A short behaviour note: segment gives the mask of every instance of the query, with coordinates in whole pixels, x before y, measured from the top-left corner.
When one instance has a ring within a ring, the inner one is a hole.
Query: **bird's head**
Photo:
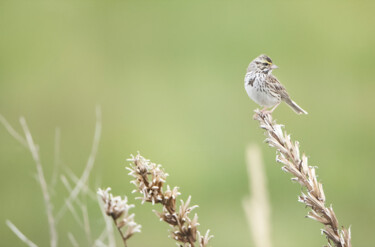
[[[268,74],[270,74],[271,73],[273,69],[277,69],[279,67],[274,64],[273,64],[271,59],[266,55],[262,54],[253,60],[249,65],[247,71],[248,72],[252,71],[257,72]]]

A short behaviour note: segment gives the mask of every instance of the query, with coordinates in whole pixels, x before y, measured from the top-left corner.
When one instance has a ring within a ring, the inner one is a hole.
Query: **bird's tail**
[[[284,101],[298,114],[309,114],[299,106],[293,101],[289,98]]]

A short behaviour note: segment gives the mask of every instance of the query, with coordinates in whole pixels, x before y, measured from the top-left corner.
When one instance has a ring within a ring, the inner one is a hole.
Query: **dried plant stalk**
[[[198,224],[199,226],[197,213],[192,220],[189,217],[189,213],[198,206],[189,206],[191,198],[190,195],[185,203],[181,199],[181,203],[178,212],[176,208],[176,201],[177,197],[180,193],[177,186],[171,190],[168,184],[166,192],[163,189],[163,185],[166,181],[167,173],[165,173],[161,166],[151,162],[139,154],[135,156],[132,155],[128,161],[132,162],[130,166],[125,168],[130,171],[129,175],[133,176],[135,180],[131,181],[137,188],[133,192],[139,192],[144,196],[136,199],[141,199],[143,204],[145,202],[150,202],[153,204],[159,203],[163,205],[163,211],[161,212],[154,211],[161,221],[168,223],[172,228],[170,236],[177,241],[179,246],[188,247],[195,247],[197,239],[199,243],[197,246],[204,247],[208,246],[208,242],[213,236],[209,235],[209,229],[204,236],[201,236],[197,228]]]
[[[243,207],[247,217],[247,221],[254,241],[255,247],[272,247],[271,234],[271,226],[270,221],[271,209],[269,199],[269,195],[262,157],[260,147],[257,145],[249,145],[246,150],[246,157],[249,181],[249,186],[250,196],[243,199]]]
[[[58,235],[56,228],[56,222],[55,218],[53,214],[53,207],[50,196],[47,183],[45,178],[39,154],[39,150],[37,146],[34,142],[30,131],[27,125],[26,121],[23,117],[19,119],[25,134],[26,139],[28,146],[33,158],[36,165],[38,178],[39,183],[42,191],[44,202],[46,209],[47,217],[49,226],[50,238],[50,243],[51,247],[57,247]]]
[[[293,143],[289,135],[282,130],[282,126],[273,121],[271,115],[263,113],[259,110],[255,110],[254,119],[260,121],[260,127],[265,130],[267,135],[266,142],[272,147],[277,149],[276,161],[283,164],[282,170],[293,175],[292,181],[298,182],[302,187],[306,189],[306,192],[299,196],[299,201],[303,203],[312,210],[306,216],[323,224],[322,234],[325,234],[327,238],[329,247],[333,246],[340,247],[351,247],[351,234],[350,230],[343,227],[340,230],[338,221],[332,207],[326,207],[325,202],[326,200],[322,184],[318,182],[314,167],[308,165],[308,160],[305,154],[300,155],[299,144],[297,141]]]
[[[79,180],[71,192],[69,196],[66,200],[64,205],[57,214],[56,218],[58,222],[62,217],[67,209],[67,205],[76,199],[81,192],[83,190],[89,179],[90,174],[95,162],[101,136],[102,127],[101,116],[101,109],[98,105],[96,108],[96,121],[94,137],[90,154],[87,161],[86,166]]]
[[[94,139],[91,152],[85,169],[81,177],[77,178],[73,173],[66,168],[68,177],[74,183],[73,188],[65,175],[60,175],[62,182],[69,192],[69,196],[62,207],[58,214],[53,214],[54,205],[51,195],[57,182],[57,178],[60,172],[57,166],[61,163],[60,157],[60,147],[59,143],[60,137],[59,131],[56,131],[55,148],[55,163],[51,183],[47,184],[46,176],[43,171],[42,163],[40,157],[40,148],[34,141],[31,133],[25,119],[20,117],[20,121],[24,134],[18,133],[12,125],[0,114],[0,124],[2,124],[12,137],[29,150],[36,166],[37,174],[37,179],[40,185],[44,200],[49,228],[50,242],[50,246],[55,247],[58,245],[58,235],[57,227],[59,220],[64,216],[67,209],[71,212],[78,225],[82,227],[85,231],[88,239],[88,244],[92,243],[104,245],[103,240],[108,239],[110,247],[115,246],[112,228],[107,226],[99,238],[94,241],[92,239],[86,205],[81,202],[79,198],[80,195],[84,196],[88,195],[95,199],[95,193],[90,190],[88,184],[88,180],[95,160],[101,133],[101,113],[99,105],[96,110],[96,122]],[[27,245],[33,247],[37,246],[18,229],[11,221],[7,220],[5,224],[12,230],[15,235]],[[80,246],[73,234],[69,232],[68,237],[72,246]],[[83,216],[83,221],[75,209],[77,206],[81,209]]]
[[[19,239],[23,241],[27,246],[32,247],[37,247],[37,245],[30,240],[9,220],[6,220],[6,223],[7,225]]]

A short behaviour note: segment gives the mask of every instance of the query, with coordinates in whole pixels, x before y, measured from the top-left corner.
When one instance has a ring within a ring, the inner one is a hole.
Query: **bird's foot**
[[[257,116],[264,116],[272,113],[274,111],[272,110],[268,110],[266,107],[258,111],[255,111],[257,112],[253,115],[253,119],[257,119]]]
[[[266,109],[268,108],[266,107],[264,108],[259,112],[264,115],[272,114],[272,113],[274,109],[274,108],[270,110]]]

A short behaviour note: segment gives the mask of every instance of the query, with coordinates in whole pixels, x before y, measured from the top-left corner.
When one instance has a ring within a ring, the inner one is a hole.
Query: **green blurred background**
[[[310,158],[310,165],[319,165],[318,174],[324,185],[328,204],[332,203],[341,225],[352,226],[353,246],[374,246],[375,201],[373,179],[375,168],[373,159],[375,143],[374,87],[375,26],[374,1],[201,1],[102,1],[74,0],[36,1],[1,0],[0,6],[0,111],[20,132],[19,117],[24,115],[39,147],[48,182],[51,178],[54,155],[54,138],[56,126],[61,129],[61,160],[78,175],[84,168],[91,147],[95,123],[95,106],[100,104],[103,116],[103,131],[97,160],[90,179],[91,188],[111,186],[115,194],[130,194],[130,202],[135,203],[136,221],[143,225],[142,234],[135,235],[129,242],[129,246],[176,246],[167,236],[168,225],[158,222],[149,205],[141,206],[130,193],[133,188],[125,170],[126,158],[139,150],[145,157],[162,164],[169,175],[168,184],[181,187],[182,200],[191,195],[193,203],[200,206],[196,211],[200,218],[201,232],[209,228],[215,236],[211,246],[254,246],[247,225],[241,203],[248,190],[244,151],[247,144],[256,142],[262,146],[272,205],[272,239],[275,246],[285,247],[304,246],[322,246],[327,242],[320,234],[320,224],[304,217],[308,211],[296,200],[301,187],[290,182],[290,176],[282,172],[275,162],[275,151],[263,143],[264,135],[252,117],[256,105],[249,100],[243,87],[243,79],[248,63],[262,52],[268,54],[280,68],[274,73],[287,88],[293,99],[310,113],[306,116],[298,116],[283,103],[273,115],[297,139]],[[40,188],[34,177],[35,167],[30,154],[0,126],[0,232],[3,246],[24,246],[5,225],[5,220],[10,219],[33,241],[43,247],[49,244],[47,221]],[[68,213],[66,218],[59,224],[60,246],[70,246],[66,232],[73,231],[82,246],[88,245],[83,232]],[[88,200],[93,234],[99,234],[104,226],[97,202]],[[64,201],[66,193],[60,182],[53,197],[56,213]]]

